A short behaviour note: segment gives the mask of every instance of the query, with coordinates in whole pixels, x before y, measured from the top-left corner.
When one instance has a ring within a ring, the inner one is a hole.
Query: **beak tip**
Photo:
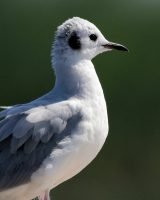
[[[124,50],[124,51],[129,52],[129,50],[126,46]]]
[[[129,50],[126,46],[122,46],[126,49],[123,51],[125,51],[129,52]]]

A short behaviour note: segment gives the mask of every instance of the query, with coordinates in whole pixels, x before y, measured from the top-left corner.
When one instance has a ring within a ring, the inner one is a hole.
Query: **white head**
[[[80,18],[78,17],[74,17],[66,21],[60,26],[58,27],[55,39],[54,48],[53,52],[52,50],[52,55],[54,55],[55,60],[57,56],[62,55],[66,59],[70,58],[72,55],[72,59],[86,59],[90,60],[99,54],[114,49],[120,50],[127,51],[127,48],[119,44],[109,42],[102,34],[98,28],[95,25],[88,21]]]

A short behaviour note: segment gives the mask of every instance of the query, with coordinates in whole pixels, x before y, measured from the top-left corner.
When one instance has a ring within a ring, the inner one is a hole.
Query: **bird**
[[[53,89],[39,98],[27,103],[3,107],[0,113],[0,200],[29,200],[37,197],[40,200],[50,200],[50,190],[71,178],[77,174],[89,164],[97,155],[101,149],[105,141],[108,134],[108,120],[106,103],[103,90],[93,64],[92,59],[99,54],[113,50],[128,51],[127,47],[117,43],[109,42],[95,25],[87,20],[77,17],[73,17],[63,22],[57,29],[51,52],[51,64],[55,74],[55,83]]]

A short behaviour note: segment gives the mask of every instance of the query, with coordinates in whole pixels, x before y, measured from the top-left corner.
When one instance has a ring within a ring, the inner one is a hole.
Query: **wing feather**
[[[40,166],[45,158],[50,155],[55,148],[59,148],[56,144],[69,135],[71,128],[76,127],[80,119],[79,115],[79,111],[73,112],[70,108],[66,102],[61,104],[61,102],[55,105],[43,106],[28,106],[28,105],[13,107],[1,112],[0,113],[0,117],[6,117],[0,121],[0,186],[0,190],[13,187],[29,181],[31,176]]]
[[[30,129],[24,136],[20,138],[12,137],[11,144],[10,143],[11,147],[10,145],[11,151],[11,153],[15,154],[20,147],[25,144],[28,139],[32,136],[32,129]]]
[[[5,139],[10,135],[11,135],[12,131],[14,127],[17,122],[21,117],[20,115],[16,115],[16,116],[8,118],[3,120],[2,125],[1,127],[0,125],[0,141],[4,140]]]
[[[37,122],[34,127],[34,130],[32,136],[33,140],[40,142],[38,141],[40,141],[42,137],[46,135],[50,128],[50,124],[49,121],[40,121],[42,122]]]
[[[31,138],[29,138],[24,145],[24,153],[28,154],[32,153],[35,149],[39,142],[40,141],[36,141]]]
[[[14,127],[12,133],[15,138],[19,139],[26,135],[31,128],[33,128],[34,124],[31,123],[26,120],[26,116],[28,115],[23,114],[19,120]]]

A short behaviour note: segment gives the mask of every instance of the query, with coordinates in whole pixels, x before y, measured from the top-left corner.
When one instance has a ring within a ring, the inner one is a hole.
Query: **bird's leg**
[[[38,196],[38,200],[44,200],[45,194],[45,192],[42,193]]]
[[[48,190],[46,191],[45,192],[45,196],[44,200],[50,200],[50,191]]]
[[[50,200],[49,191],[50,190],[46,190],[46,191],[40,194],[40,196],[38,196],[38,200]]]

